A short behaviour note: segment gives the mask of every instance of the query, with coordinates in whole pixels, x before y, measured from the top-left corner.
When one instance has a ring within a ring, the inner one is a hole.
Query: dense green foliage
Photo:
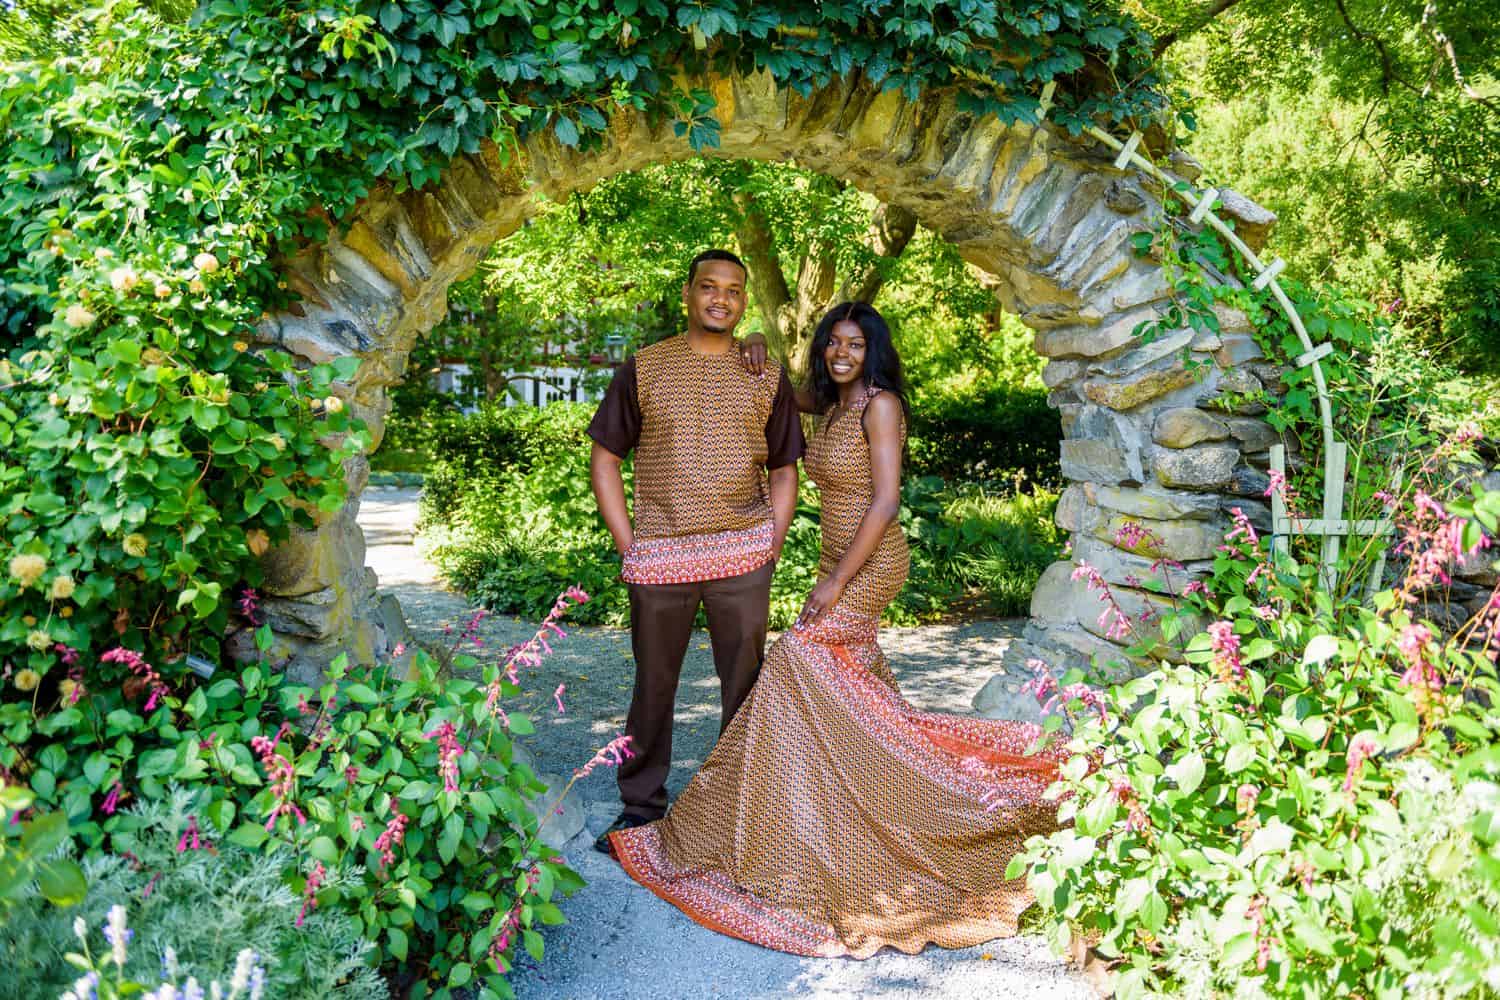
[[[78,978],[78,970],[66,962],[66,954],[79,948],[71,926],[80,917],[90,927],[102,926],[110,906],[125,904],[134,934],[125,976],[145,984],[160,979],[165,948],[173,949],[181,975],[205,983],[233,968],[240,949],[251,948],[261,960],[268,995],[289,1000],[362,1000],[387,997],[386,987],[368,961],[371,949],[350,912],[333,906],[311,911],[297,924],[303,900],[282,879],[292,860],[283,851],[263,854],[221,843],[205,834],[195,844],[188,826],[195,812],[193,793],[179,788],[161,800],[147,800],[121,814],[132,829],[117,837],[120,849],[131,854],[92,858],[86,865],[89,887],[87,898],[64,911],[31,893],[0,922],[0,948],[7,956],[7,975],[0,978],[0,999],[19,1000],[58,996]],[[346,890],[358,876],[346,871],[330,875],[329,886]]]
[[[1044,390],[994,384],[981,392],[943,396],[931,395],[927,404],[912,409],[908,447],[912,467],[916,473],[963,481],[1006,479],[1018,473],[1041,482],[1055,483],[1060,479],[1059,450],[1062,434],[1057,412],[1048,405]]]
[[[1332,4],[1308,0],[1251,0],[1215,7],[1217,15],[1204,23],[1198,5],[1169,0],[1144,0],[1132,5],[1151,29],[1168,37],[1163,66],[1178,80],[1196,127],[1183,141],[1209,167],[1212,182],[1229,184],[1279,214],[1274,246],[1298,276],[1331,281],[1380,307],[1440,356],[1461,360],[1465,367],[1495,373],[1500,340],[1500,196],[1490,178],[1500,175],[1500,30],[1492,4],[1479,0],[1432,3],[1353,0]]]
[[[1214,622],[1204,633],[1178,635],[1183,618],[1168,618],[1163,633],[1185,650],[1186,665],[1161,667],[1097,695],[1064,676],[1059,701],[1070,703],[1077,750],[1058,787],[1065,830],[1032,841],[1011,871],[1027,871],[1044,912],[1063,939],[1080,930],[1108,957],[1119,957],[1119,996],[1494,996],[1500,869],[1500,732],[1492,706],[1500,690],[1492,655],[1499,605],[1492,604],[1449,637],[1416,617],[1415,601],[1442,584],[1455,555],[1500,526],[1500,492],[1442,509],[1422,490],[1443,488],[1448,466],[1432,460],[1427,475],[1394,504],[1409,565],[1399,584],[1368,603],[1331,597],[1318,587],[1316,566],[1273,554],[1244,521],[1216,561],[1210,591],[1183,598],[1194,613]],[[1105,614],[1120,614],[1107,583],[1092,577]],[[1165,570],[1155,586],[1168,594],[1182,591]],[[1057,691],[1057,682],[1043,680],[1043,698]]]
[[[277,854],[279,877],[323,907],[348,913],[384,964],[408,963],[454,987],[488,976],[490,990],[507,992],[496,970],[520,944],[539,956],[542,944],[532,925],[562,920],[550,897],[582,883],[537,839],[538,823],[526,800],[544,789],[529,768],[513,759],[510,734],[533,731],[530,718],[503,710],[503,701],[518,690],[498,663],[483,664],[460,649],[454,668],[484,674],[481,682],[440,676],[432,657],[419,652],[409,674],[386,665],[351,669],[339,661],[319,689],[301,686],[265,661],[209,683],[189,677],[168,683],[143,663],[124,686],[82,687],[75,703],[53,698],[33,706],[11,700],[0,705],[0,768],[27,776],[38,808],[73,817],[73,834],[84,856],[129,850],[143,828],[139,817],[116,809],[123,803],[177,802],[174,783],[191,791],[192,819],[204,839]],[[444,728],[450,724],[458,752],[445,758]],[[268,645],[271,630],[261,625],[257,639]],[[402,823],[393,843],[381,844]],[[309,889],[314,869],[326,867]]]
[[[597,512],[589,486],[587,424],[593,409],[587,405],[553,404],[543,409],[484,407],[476,415],[433,421],[428,447],[433,447],[423,492],[424,543],[452,583],[495,611],[527,615],[543,612],[560,588],[575,580],[594,598],[577,611],[577,620],[622,625],[628,622],[628,595],[618,579],[618,556]],[[1052,518],[1057,495],[1039,487],[1023,488],[1024,474],[990,487],[946,485],[941,478],[913,472],[903,490],[902,525],[912,546],[911,580],[886,614],[892,624],[912,624],[950,613],[954,602],[971,595],[996,614],[1022,614],[1036,579],[1059,552],[1061,538]],[[817,579],[820,545],[817,492],[804,478],[800,504],[772,584],[772,628],[788,628]]]

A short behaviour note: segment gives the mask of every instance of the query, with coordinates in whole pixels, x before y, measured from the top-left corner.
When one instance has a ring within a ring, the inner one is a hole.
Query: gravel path
[[[1095,995],[1079,974],[1051,955],[1041,938],[1021,937],[956,952],[932,948],[915,957],[887,951],[865,961],[796,958],[708,932],[630,880],[612,860],[592,850],[591,840],[619,812],[613,774],[602,769],[578,783],[555,822],[569,837],[562,853],[590,884],[562,905],[570,924],[546,930],[546,959],[538,965],[525,957],[510,978],[518,997],[626,1000],[687,997],[755,998],[785,996],[903,1000],[910,998],[1090,998]],[[566,775],[622,729],[633,679],[628,632],[602,627],[576,627],[524,684],[514,708],[532,714],[538,733],[521,739],[543,773]],[[921,709],[967,713],[973,695],[998,666],[1001,653],[1022,624],[1015,620],[984,620],[961,624],[884,630],[881,641],[908,699]],[[445,626],[466,621],[471,609],[462,596],[445,590],[412,545],[417,491],[369,489],[359,517],[368,543],[367,564],[378,573],[382,589],[397,596],[419,641],[446,643]],[[718,731],[719,700],[706,633],[691,642],[679,690],[669,791],[675,796],[710,751]],[[535,623],[507,616],[488,616],[480,631],[486,648],[501,650],[532,635]],[[557,711],[552,692],[562,683],[565,714]]]

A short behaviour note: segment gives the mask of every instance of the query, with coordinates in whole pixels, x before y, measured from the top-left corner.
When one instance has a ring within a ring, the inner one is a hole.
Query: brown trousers
[[[769,594],[774,563],[735,577],[691,583],[654,585],[629,584],[633,652],[636,669],[634,691],[626,727],[635,755],[618,768],[618,780],[624,815],[655,821],[666,813],[668,799],[665,783],[671,767],[673,722],[677,686],[699,604],[705,608],[715,668],[721,683],[721,734],[755,684],[763,661],[769,608]]]

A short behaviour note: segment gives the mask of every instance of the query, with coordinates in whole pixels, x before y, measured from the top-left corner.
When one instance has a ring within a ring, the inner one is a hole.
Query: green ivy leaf
[[[406,934],[402,929],[393,926],[387,928],[386,935],[388,943],[388,952],[399,961],[405,961],[408,956],[408,939]]]
[[[1198,788],[1205,776],[1205,763],[1201,754],[1195,751],[1184,755],[1166,769],[1167,776],[1175,782],[1182,793],[1190,794]]]
[[[244,822],[225,838],[229,842],[250,849],[256,849],[268,839],[269,834],[264,825],[252,822]]]

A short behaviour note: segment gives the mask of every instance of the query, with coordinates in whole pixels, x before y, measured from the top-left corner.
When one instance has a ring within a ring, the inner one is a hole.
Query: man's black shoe
[[[595,850],[614,857],[614,851],[609,838],[610,833],[634,828],[645,824],[651,821],[641,817],[622,813],[594,842]]]

